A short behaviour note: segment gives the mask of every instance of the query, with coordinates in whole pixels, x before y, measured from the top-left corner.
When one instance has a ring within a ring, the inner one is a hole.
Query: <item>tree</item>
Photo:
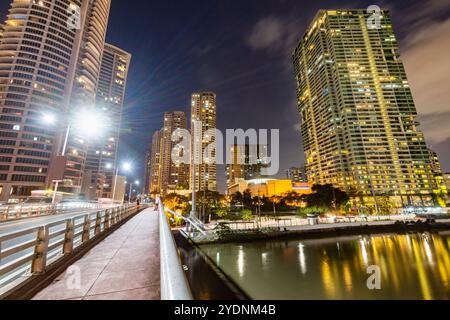
[[[335,188],[330,184],[322,185],[317,184],[312,187],[313,194],[303,196],[304,201],[306,202],[308,206],[322,207],[330,209],[338,209],[345,205],[349,201],[349,197],[347,193],[339,189]]]
[[[251,210],[246,209],[242,211],[241,216],[242,220],[248,221],[253,220],[254,217]]]
[[[308,215],[320,215],[326,213],[328,210],[328,208],[316,206],[310,206],[312,207],[298,208],[297,211],[297,215],[302,216],[300,217],[305,217]]]
[[[248,188],[247,190],[245,190],[243,194],[243,198],[242,201],[245,208],[250,208],[252,207],[252,203],[253,201],[251,192]]]
[[[238,192],[235,193],[231,195],[231,206],[242,206],[243,204],[243,197],[242,193],[238,191]]]
[[[283,195],[283,201],[287,206],[296,207],[301,207],[304,203],[302,196],[298,193],[294,191],[290,192],[288,192]]]
[[[222,219],[226,217],[227,217],[228,213],[228,210],[224,208],[220,208],[216,210],[215,213],[217,216],[217,217]]]
[[[188,214],[190,206],[188,197],[183,196],[175,193],[172,193],[167,195],[163,198],[163,200],[164,205],[167,209],[184,214]]]
[[[205,191],[201,191],[197,192],[196,197],[197,195],[197,205],[200,211],[200,217],[198,217],[202,220],[206,220],[207,216],[209,216],[213,211],[221,206],[221,201],[223,200],[223,196],[218,192],[207,190]]]

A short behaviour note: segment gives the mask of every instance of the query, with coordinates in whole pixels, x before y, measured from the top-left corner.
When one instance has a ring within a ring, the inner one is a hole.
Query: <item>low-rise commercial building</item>
[[[251,193],[252,197],[274,197],[281,196],[287,193],[294,192],[301,194],[312,194],[312,189],[310,183],[298,182],[294,182],[291,180],[262,179],[255,179],[253,180],[241,180],[236,183],[228,188],[228,194],[230,195],[240,191],[242,193],[248,189]]]

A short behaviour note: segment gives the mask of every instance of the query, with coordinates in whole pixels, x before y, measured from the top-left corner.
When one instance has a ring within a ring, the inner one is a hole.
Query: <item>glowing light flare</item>
[[[106,129],[106,124],[107,120],[104,114],[96,110],[83,110],[76,115],[73,121],[73,126],[76,131],[83,136],[87,136],[91,138],[97,138],[101,136],[105,133]]]

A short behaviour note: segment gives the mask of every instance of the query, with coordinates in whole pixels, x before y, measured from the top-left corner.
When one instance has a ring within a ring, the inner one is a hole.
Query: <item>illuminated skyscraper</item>
[[[86,169],[93,171],[93,178],[104,185],[97,185],[98,192],[97,196],[101,198],[112,198],[114,175],[116,171],[117,152],[120,136],[120,130],[127,79],[128,72],[131,59],[131,55],[123,50],[109,44],[105,44],[97,88],[96,107],[99,111],[103,112],[108,120],[108,124],[105,128],[107,132],[102,133],[101,139],[97,139],[88,145],[88,155],[86,161]],[[102,182],[101,176],[105,177]]]
[[[151,144],[146,154],[145,161],[144,183],[143,192],[144,195],[150,193],[151,175]]]
[[[403,64],[400,58],[398,44],[393,29],[389,13],[383,10],[380,26],[373,28],[368,19],[373,16],[365,10],[320,10],[293,53],[294,66],[297,84],[298,106],[301,117],[304,148],[307,160],[308,177],[312,182],[323,184],[329,183],[348,191],[369,203],[375,204],[373,196],[386,196],[399,206],[408,204],[427,205],[432,204],[433,194],[437,188],[433,175],[432,163],[423,134],[416,119],[417,113]]]
[[[204,155],[207,147],[214,147],[215,143],[215,134],[209,136],[206,134],[209,129],[216,129],[216,97],[215,93],[209,92],[202,92],[200,93],[193,93],[191,101],[191,130],[193,127],[193,121],[201,122],[201,126],[198,130],[202,137],[200,142],[201,146],[201,155]],[[213,151],[212,158],[198,159],[200,155],[197,154],[195,169],[196,173],[195,184],[195,190],[202,190],[217,191],[216,168],[215,154]],[[192,187],[192,173],[191,176],[191,185]],[[193,139],[196,134],[192,134]],[[194,157],[193,153],[190,160]]]
[[[0,24],[0,44],[1,42],[3,37],[4,29],[4,25],[2,24]]]
[[[306,167],[304,166],[300,166],[302,167],[293,167],[287,170],[287,179],[291,180],[294,182],[308,182],[308,178],[306,172]]]
[[[158,194],[160,190],[161,166],[161,146],[162,136],[163,130],[162,129],[155,132],[152,138],[152,141],[150,153],[150,178],[149,176],[150,184],[150,190],[149,190],[151,194]]]
[[[77,58],[75,70],[75,79],[70,99],[70,106],[69,111],[72,115],[83,110],[92,110],[96,108],[96,102],[97,88],[99,81],[108,22],[111,0],[83,0],[81,6],[81,13],[80,32],[81,42]],[[69,137],[67,157],[67,162],[63,186],[70,187],[75,190],[81,188],[88,152],[88,148],[92,145],[98,144],[104,137],[94,137],[101,139],[97,141],[92,140],[86,143],[85,138],[81,136],[73,129]],[[104,175],[98,179],[98,184],[105,183]],[[93,172],[93,176],[97,178],[97,167]],[[108,135],[108,132],[102,132],[103,135]],[[101,191],[96,195],[101,197]],[[109,114],[107,118],[110,122]]]
[[[263,146],[244,144],[246,145],[236,144],[230,147],[231,159],[233,163],[226,166],[227,176],[227,188],[228,188],[242,180],[251,180],[266,177],[261,175],[261,170],[266,166],[262,160],[267,151],[267,147]]]
[[[164,115],[164,125],[161,139],[161,151],[160,192],[164,195],[173,191],[182,189],[187,191],[189,184],[189,165],[179,162],[175,159],[172,158],[172,152],[176,145],[172,140],[172,135],[175,130],[180,129],[187,129],[187,121],[185,112],[175,111],[173,112],[166,112]]]
[[[1,199],[5,200],[11,197],[26,197],[34,190],[54,185],[48,175],[52,160],[60,153],[68,118],[77,111],[81,101],[94,103],[105,34],[109,13],[110,0],[74,0],[70,2],[63,0],[43,0],[39,1],[15,0],[11,4],[0,44],[0,183]],[[86,146],[83,140],[72,134],[69,141],[64,187],[74,192],[80,191],[86,155]],[[42,122],[44,113],[52,113],[58,118],[57,125],[51,126]],[[69,23],[73,17],[72,12],[78,8],[80,12],[79,26],[74,26]]]

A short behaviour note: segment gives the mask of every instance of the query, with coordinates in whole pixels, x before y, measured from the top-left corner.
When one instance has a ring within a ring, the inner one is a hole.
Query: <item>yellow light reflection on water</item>
[[[300,269],[302,274],[306,274],[307,272],[306,259],[304,251],[304,245],[301,243],[300,242],[298,246],[299,254],[299,259]]]
[[[217,249],[217,245],[211,247],[214,257],[224,271],[233,278],[255,299],[290,299],[294,297],[303,299],[450,299],[450,244],[448,235],[422,233],[398,234],[346,237],[335,239],[275,241],[237,245],[230,245],[233,254],[216,255],[218,250],[226,253],[225,249]],[[381,290],[370,290],[367,286],[367,281],[370,275],[367,268],[372,265],[379,266],[381,273]]]

